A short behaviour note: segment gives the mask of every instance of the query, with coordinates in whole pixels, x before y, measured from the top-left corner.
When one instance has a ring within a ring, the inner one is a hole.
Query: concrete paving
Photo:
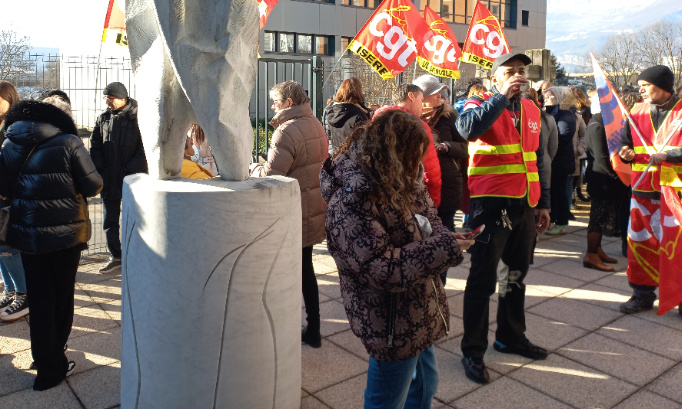
[[[527,336],[535,343],[552,351],[547,360],[537,361],[499,353],[490,348],[485,358],[493,381],[485,386],[474,384],[465,377],[460,361],[462,328],[462,297],[470,264],[467,254],[463,265],[450,269],[447,287],[451,318],[450,334],[435,345],[441,381],[432,408],[616,408],[621,409],[662,408],[682,408],[682,319],[676,309],[657,317],[655,310],[631,316],[621,314],[617,306],[628,299],[630,294],[625,273],[626,259],[620,255],[620,239],[605,238],[603,247],[608,254],[617,258],[616,273],[606,273],[583,268],[581,262],[586,244],[587,206],[583,205],[565,235],[556,237],[541,235],[527,280]],[[59,386],[45,392],[34,392],[31,388],[36,373],[28,369],[31,362],[28,319],[0,324],[0,408],[117,408],[120,402],[120,275],[98,275],[102,262],[82,265],[77,276],[75,319],[67,356],[77,362],[75,373]],[[314,248],[314,262],[319,284],[323,341],[320,350],[302,346],[302,375],[301,408],[361,409],[369,356],[350,329],[341,300],[336,268],[323,243]],[[494,338],[496,301],[495,295],[491,302],[491,342]]]

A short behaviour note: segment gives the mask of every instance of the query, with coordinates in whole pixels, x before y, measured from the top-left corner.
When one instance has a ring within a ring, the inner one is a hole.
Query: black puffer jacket
[[[123,180],[125,176],[137,173],[148,173],[148,168],[138,124],[137,115],[138,106],[136,101],[130,97],[126,106],[119,111],[107,110],[98,117],[91,136],[91,145],[90,154],[98,172],[102,175],[104,182],[102,193],[102,198],[114,200],[121,199],[122,195]]]
[[[34,101],[21,101],[11,108],[6,117],[7,138],[0,152],[0,195],[11,199],[10,223],[7,234],[7,244],[25,253],[40,254],[86,245],[91,236],[91,223],[89,218],[86,197],[95,196],[102,189],[102,180],[81,140],[74,135],[77,131],[72,119],[57,107]]]
[[[368,121],[370,117],[368,111],[354,104],[348,103],[332,103],[325,108],[325,122],[324,126],[329,142],[329,155],[333,154],[346,137],[349,135],[354,127]]]

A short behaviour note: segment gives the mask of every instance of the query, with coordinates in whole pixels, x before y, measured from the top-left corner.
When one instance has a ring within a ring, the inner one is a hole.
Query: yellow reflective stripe
[[[648,165],[649,164],[633,163],[632,166],[632,170],[634,171],[643,172],[647,169]],[[649,169],[649,171],[657,171],[659,167],[655,166],[651,166]]]
[[[526,166],[523,164],[513,164],[511,165],[485,166],[477,166],[468,168],[468,175],[486,175],[495,174],[526,173]]]
[[[679,149],[678,148],[677,146],[665,146],[665,148],[661,145],[654,145],[653,147],[656,152],[666,151],[675,149]],[[635,146],[634,149],[635,154],[646,154],[648,153],[645,146]]]
[[[530,172],[528,173],[527,174],[527,178],[529,182],[539,182],[539,173],[535,172]]]
[[[634,149],[635,154],[646,154],[648,153],[646,147],[642,146],[635,146]]]
[[[468,150],[470,155],[480,154],[483,155],[504,154],[519,153],[523,151],[520,144],[494,145],[482,145],[470,144]]]
[[[537,159],[536,152],[525,152],[524,151],[523,156],[524,161],[528,162],[529,161],[536,161]]]

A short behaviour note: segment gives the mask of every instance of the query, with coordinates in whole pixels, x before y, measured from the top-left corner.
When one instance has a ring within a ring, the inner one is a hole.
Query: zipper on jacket
[[[439,297],[437,289],[437,287],[435,283],[433,278],[431,281],[434,290],[435,298],[437,309],[445,326],[446,334],[447,335],[449,334],[449,330],[446,319],[445,318],[440,307],[439,302]]]
[[[389,347],[393,345],[393,340],[395,328],[396,310],[396,294],[391,292],[389,303],[389,309],[388,326],[389,324],[388,333],[388,345]]]

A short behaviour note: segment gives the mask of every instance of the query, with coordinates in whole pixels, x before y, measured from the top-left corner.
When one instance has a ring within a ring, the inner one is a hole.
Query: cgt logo
[[[381,56],[389,60],[393,60],[398,54],[397,61],[402,67],[406,67],[411,60],[410,56],[417,53],[416,42],[414,39],[410,39],[400,27],[395,25],[393,16],[387,12],[381,12],[374,17],[369,26],[369,30],[372,35],[382,40],[377,44],[376,49]]]
[[[424,46],[428,51],[432,53],[432,62],[436,64],[443,64],[446,57],[448,62],[455,63],[456,61],[456,51],[451,41],[442,35],[435,35],[424,44]]]
[[[538,133],[539,131],[539,124],[536,122],[529,120],[528,125],[530,130],[534,133]]]
[[[491,31],[489,27],[485,24],[484,20],[473,26],[470,36],[471,38],[471,42],[477,45],[484,45],[483,52],[486,56],[492,59],[495,59],[503,54],[505,50],[505,43],[500,34],[495,30]]]

